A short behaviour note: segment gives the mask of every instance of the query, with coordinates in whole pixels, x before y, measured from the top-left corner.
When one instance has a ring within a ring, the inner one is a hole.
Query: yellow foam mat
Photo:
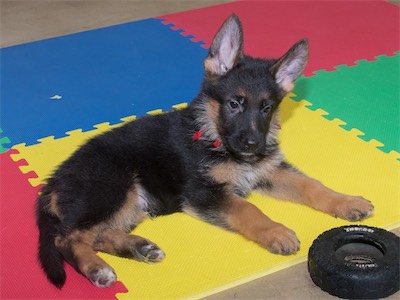
[[[128,288],[128,293],[116,295],[118,299],[144,299],[199,298],[260,277],[304,261],[311,243],[320,233],[333,227],[341,226],[350,223],[293,203],[280,201],[253,193],[248,199],[274,220],[283,223],[295,231],[301,241],[301,249],[298,254],[287,257],[271,254],[257,245],[237,235],[212,226],[180,213],[145,221],[133,231],[155,242],[165,251],[167,256],[163,262],[151,265],[104,254],[99,254],[115,268],[118,278]],[[316,178],[328,186],[343,193],[362,195],[373,202],[375,206],[375,215],[361,223],[390,229],[400,225],[400,165],[394,156],[378,150],[374,141],[366,142],[358,138],[359,130],[346,131],[339,127],[343,122],[339,120],[329,121],[322,117],[324,113],[321,109],[314,112],[305,107],[310,104],[305,101],[297,102],[287,97],[281,105],[282,124],[281,145],[289,161],[311,176]],[[37,184],[43,181],[56,164],[66,158],[76,147],[86,135],[80,132],[71,132],[69,136],[59,139],[42,139],[40,144],[30,146],[20,145],[14,147],[21,153],[14,155],[13,159],[26,159],[29,165],[24,171],[35,170],[39,177],[33,180],[32,184]],[[94,135],[100,129],[95,129],[88,135]]]

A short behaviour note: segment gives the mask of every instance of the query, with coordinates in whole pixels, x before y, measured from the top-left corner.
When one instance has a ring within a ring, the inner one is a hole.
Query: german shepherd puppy
[[[146,262],[159,262],[166,256],[157,245],[144,238],[130,233],[143,219],[182,211],[207,222],[238,233],[274,253],[285,255],[297,253],[300,244],[294,232],[283,225],[273,221],[244,199],[253,189],[277,198],[298,202],[337,217],[352,221],[358,221],[373,214],[373,205],[363,198],[339,194],[303,174],[285,161],[277,143],[277,132],[279,128],[278,107],[285,95],[293,89],[295,80],[300,76],[308,60],[308,42],[305,38],[296,43],[280,59],[259,59],[244,55],[242,26],[237,16],[232,14],[223,24],[214,38],[205,61],[205,77],[199,94],[187,108],[155,116],[144,117],[89,140],[57,169],[42,190],[37,202],[37,224],[40,230],[38,255],[42,267],[52,283],[61,289],[65,282],[64,259],[98,287],[108,287],[117,281],[114,270],[94,252],[98,251]]]

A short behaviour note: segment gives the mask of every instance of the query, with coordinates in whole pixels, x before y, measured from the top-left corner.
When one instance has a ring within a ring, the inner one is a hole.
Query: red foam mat
[[[216,31],[226,17],[233,13],[237,14],[243,22],[245,38],[245,52],[251,55],[262,57],[279,57],[293,44],[301,38],[308,37],[311,44],[311,58],[304,75],[311,75],[313,71],[322,69],[329,70],[340,64],[353,65],[356,60],[363,59],[373,60],[375,56],[383,54],[391,56],[393,52],[399,50],[399,7],[388,2],[375,0],[369,1],[339,1],[311,0],[309,1],[240,1],[194,10],[162,16],[158,18],[165,19],[164,24],[174,24],[173,29],[182,29],[185,35],[193,35],[197,41],[204,41],[208,47]]]

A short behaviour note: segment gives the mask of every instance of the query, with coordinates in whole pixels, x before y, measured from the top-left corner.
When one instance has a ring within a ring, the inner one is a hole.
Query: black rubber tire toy
[[[314,283],[322,289],[332,295],[347,299],[375,299],[387,297],[393,294],[399,290],[400,248],[400,238],[394,234],[383,229],[372,227],[355,225],[357,226],[345,226],[329,230],[319,236],[313,243],[308,254],[308,270]]]

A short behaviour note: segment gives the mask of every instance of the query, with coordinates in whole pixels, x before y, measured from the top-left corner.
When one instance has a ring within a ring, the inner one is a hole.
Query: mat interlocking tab
[[[339,64],[353,65],[356,60],[364,59],[373,60],[375,56],[383,54],[392,55],[394,51],[399,50],[399,42],[400,30],[398,25],[400,7],[385,1],[327,1],[312,1],[239,1],[183,12],[158,17],[172,29],[177,30],[182,34],[191,36],[195,41],[205,41],[204,47],[209,47],[212,39],[221,24],[229,14],[235,13],[239,16],[243,23],[245,38],[245,52],[252,56],[263,57],[267,56],[276,57],[283,55],[286,50],[298,40],[304,37],[309,38],[311,51],[310,60],[305,72],[308,77],[314,71],[323,69],[330,70]]]
[[[38,176],[32,176],[28,179],[31,185],[35,187],[44,183],[47,178],[54,170],[59,163],[67,158],[82,144],[89,139],[97,135],[135,119],[135,115],[121,119],[122,123],[111,125],[107,122],[93,126],[96,128],[88,131],[83,131],[80,129],[67,132],[65,137],[56,139],[52,136],[40,139],[38,144],[30,145],[22,144],[14,145],[12,149],[15,150],[11,156],[14,161],[20,161],[20,171],[25,174],[34,170]]]
[[[202,41],[197,39],[196,37],[190,34],[189,34],[182,29],[178,28],[173,24],[167,23],[164,20],[163,24],[170,28],[172,30],[184,37],[188,39],[199,46],[205,49],[208,49],[208,47],[205,42]]]
[[[380,150],[400,158],[400,103],[399,99],[400,91],[399,87],[400,77],[400,57],[398,51],[397,55],[389,57],[383,55],[376,57],[375,61],[358,60],[355,66],[338,65],[335,71],[330,72],[322,71],[317,71],[314,76],[299,79],[294,92],[298,95],[292,98],[298,100],[305,99],[313,104],[309,108],[314,110],[320,108],[330,112],[325,117],[330,120],[337,117],[345,122],[339,126],[347,130],[357,129],[359,137],[365,141],[376,140],[376,145]]]
[[[13,144],[25,143],[29,145],[37,143],[37,139],[52,135],[62,137],[66,131],[78,128],[89,131],[92,124],[96,124],[106,120],[111,123],[117,123],[122,116],[133,114],[142,115],[156,106],[164,110],[169,109],[178,99],[189,101],[197,94],[203,75],[203,60],[206,54],[205,50],[162,24],[156,18],[128,23],[0,49],[2,78],[1,100],[2,104],[2,128],[7,134]]]
[[[347,224],[349,222],[333,218],[327,215],[296,204],[278,201],[255,193],[248,199],[273,219],[285,224],[296,231],[302,243],[302,248],[298,255],[287,257],[272,254],[239,236],[196,220],[186,215],[179,213],[146,221],[135,229],[133,233],[146,237],[158,244],[168,255],[162,263],[150,265],[105,254],[99,254],[115,268],[118,278],[129,291],[124,294],[117,294],[117,299],[140,299],[179,298],[188,297],[199,298],[234,285],[239,281],[243,283],[268,274],[305,260],[308,248],[319,233],[330,228]],[[321,109],[312,111],[307,108],[311,103],[304,101],[297,102],[288,97],[281,104],[281,145],[289,160],[310,175],[339,191],[350,194],[360,194],[372,201],[376,208],[375,215],[362,223],[374,226],[384,227],[400,223],[400,197],[398,187],[400,179],[400,165],[388,155],[339,127],[337,120],[330,121],[323,117],[327,113]],[[62,162],[65,158],[90,136],[111,127],[105,122],[90,132],[74,131],[64,138],[56,139],[50,137],[42,140],[40,144],[20,147],[20,154],[13,154],[14,158],[25,159],[31,168],[39,170],[35,185],[44,182],[55,166]],[[313,220],[313,225],[307,226],[304,219]],[[27,203],[32,203],[33,199],[27,199]],[[195,231],[197,238],[192,238]],[[46,165],[40,169],[39,164]],[[186,105],[181,103],[178,108]],[[84,278],[79,279],[86,282]]]
[[[6,146],[4,145],[6,144],[10,144],[11,142],[9,138],[5,136],[2,136],[3,131],[0,127],[0,154],[8,151],[9,148]]]

